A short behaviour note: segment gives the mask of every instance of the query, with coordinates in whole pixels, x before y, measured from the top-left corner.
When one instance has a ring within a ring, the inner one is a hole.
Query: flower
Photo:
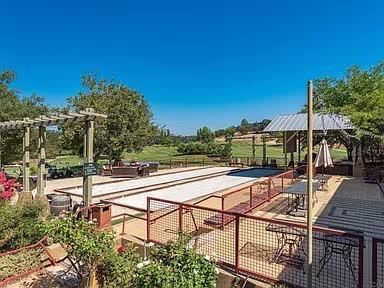
[[[216,266],[215,270],[216,274],[219,274],[220,272],[218,268]]]
[[[146,265],[150,264],[150,260],[146,260],[142,262],[145,266]]]
[[[150,264],[150,260],[146,260],[142,262],[141,262],[136,265],[137,269],[140,269],[149,264]]]
[[[188,243],[186,246],[187,249],[193,249],[193,247],[192,243]]]
[[[212,260],[210,259],[212,258],[208,255],[204,256],[204,259],[208,261]]]
[[[196,276],[198,273],[199,272],[195,269],[194,268],[193,272]]]

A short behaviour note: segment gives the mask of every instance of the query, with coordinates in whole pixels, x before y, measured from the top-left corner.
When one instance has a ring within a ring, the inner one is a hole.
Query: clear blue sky
[[[34,92],[46,98],[50,105],[64,105],[68,96],[76,94],[80,88],[80,75],[96,72],[99,76],[121,81],[143,93],[151,105],[155,122],[168,127],[174,132],[183,134],[194,133],[197,127],[205,125],[215,129],[239,123],[242,118],[254,121],[284,113],[296,112],[305,102],[306,80],[327,76],[341,76],[347,66],[354,64],[368,67],[384,59],[384,1],[228,1],[222,0],[164,1],[31,1],[3,0],[0,4],[0,70],[11,69],[18,73],[18,79],[15,85],[24,96]]]

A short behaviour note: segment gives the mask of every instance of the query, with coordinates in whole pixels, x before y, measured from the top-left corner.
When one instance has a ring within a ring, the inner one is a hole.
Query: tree
[[[197,141],[200,141],[204,143],[209,143],[214,141],[215,135],[207,126],[205,126],[197,130]]]
[[[82,76],[83,90],[77,95],[68,99],[69,105],[68,109],[73,110],[83,110],[89,107],[94,108],[96,112],[108,115],[108,118],[98,121],[95,126],[94,156],[97,161],[102,155],[107,156],[109,160],[116,159],[120,159],[124,151],[140,150],[148,143],[150,138],[155,134],[156,128],[152,123],[152,114],[148,104],[142,94],[128,87],[124,84],[105,80],[99,80],[92,76]],[[62,148],[70,149],[76,152],[82,152],[83,142],[83,132],[82,127],[76,126],[64,126],[63,131]]]
[[[245,119],[243,119],[240,124],[239,128],[239,132],[242,134],[247,134],[250,130],[251,132],[252,126],[246,119]]]
[[[16,72],[11,71],[0,72],[0,121],[21,120],[26,117],[33,119],[43,114],[47,114],[49,110],[44,102],[44,98],[40,97],[35,94],[29,97],[20,98],[17,90],[11,88],[11,86],[17,78]],[[2,163],[6,164],[21,159],[22,157],[22,129],[12,130],[3,131],[0,143],[2,158]],[[36,151],[37,136],[37,132],[32,129],[31,134],[31,151]]]
[[[343,78],[339,79],[329,77],[320,79],[314,81],[314,111],[321,112],[335,113],[348,116],[357,130],[356,137],[349,137],[344,134],[339,134],[337,140],[345,145],[348,150],[348,158],[352,159],[352,152],[353,142],[371,138],[377,139],[383,136],[384,129],[384,62],[380,62],[367,70],[363,70],[357,66],[350,67]],[[305,106],[302,111],[307,111]]]

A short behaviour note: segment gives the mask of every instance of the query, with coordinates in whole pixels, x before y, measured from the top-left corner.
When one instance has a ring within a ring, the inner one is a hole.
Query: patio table
[[[269,223],[265,230],[276,233],[278,245],[271,262],[274,263],[286,263],[300,269],[305,273],[304,268],[304,257],[306,253],[302,243],[307,234],[306,228],[299,228],[282,224]],[[313,239],[321,241],[324,247],[323,255],[319,261],[320,267],[316,275],[318,277],[334,255],[340,255],[342,258],[345,265],[352,276],[356,284],[358,284],[355,271],[357,270],[352,260],[352,253],[354,248],[359,248],[359,240],[356,238],[334,234],[327,234],[320,236],[314,235]],[[362,231],[346,230],[342,228],[344,232],[346,232],[352,235],[363,235]],[[335,229],[341,229],[337,227],[328,227]]]
[[[288,195],[288,202],[286,214],[291,214],[292,211],[305,210],[306,206],[306,202],[305,201],[307,193],[307,182],[305,181],[301,181],[293,184],[284,188],[283,193],[289,194]],[[312,205],[313,207],[318,200],[315,192],[321,188],[321,183],[318,181],[314,181],[312,184],[313,198]],[[305,216],[305,212],[304,215],[302,216]]]
[[[302,270],[305,274],[304,267],[304,257],[300,255],[302,251],[305,256],[306,254],[301,244],[306,234],[305,230],[301,228],[297,228],[290,226],[279,224],[271,223],[267,225],[266,230],[267,231],[276,233],[277,239],[277,248],[271,261],[273,263],[284,263]]]
[[[359,248],[359,242],[357,238],[348,237],[344,237],[339,235],[332,234],[328,234],[323,237],[324,252],[323,256],[320,261],[321,265],[319,270],[316,276],[319,277],[326,265],[331,259],[335,255],[340,255],[342,258],[347,268],[351,273],[354,280],[357,285],[358,283],[355,273],[357,269],[354,264],[352,260],[352,256],[353,248]],[[348,230],[343,230],[352,234],[356,234],[363,235],[362,231]],[[336,226],[332,228],[337,228]]]

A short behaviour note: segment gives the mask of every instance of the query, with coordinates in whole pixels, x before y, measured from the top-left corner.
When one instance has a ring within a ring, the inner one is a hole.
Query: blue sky
[[[17,1],[1,0],[0,5],[0,70],[11,69],[18,73],[18,79],[15,85],[24,96],[34,92],[45,97],[49,105],[64,105],[68,96],[76,94],[80,89],[80,74],[97,73],[99,77],[112,79],[123,82],[144,94],[152,109],[156,123],[166,126],[176,133],[185,134],[194,133],[198,127],[205,125],[215,129],[237,124],[244,118],[253,121],[298,111],[305,101],[306,80],[327,76],[340,77],[347,67],[355,63],[366,68],[384,59],[384,1],[227,1],[223,0],[167,1],[51,1]]]

